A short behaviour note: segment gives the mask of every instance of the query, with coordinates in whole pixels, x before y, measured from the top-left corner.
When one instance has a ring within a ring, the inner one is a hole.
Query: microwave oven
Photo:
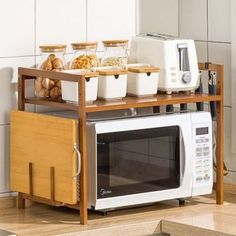
[[[87,122],[88,168],[88,209],[105,211],[111,209],[136,205],[152,203],[164,200],[175,199],[181,199],[199,195],[210,194],[213,186],[212,155],[212,123],[210,113],[206,112],[194,112],[190,113],[184,113],[160,115],[106,120],[96,120]]]

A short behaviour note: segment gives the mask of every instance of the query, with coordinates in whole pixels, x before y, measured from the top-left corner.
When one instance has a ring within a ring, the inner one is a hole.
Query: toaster
[[[130,62],[140,62],[150,64],[153,66],[156,66],[160,68],[159,81],[159,90],[164,91],[168,94],[171,94],[172,92],[189,91],[194,92],[199,85],[199,73],[197,57],[196,53],[195,44],[193,40],[189,39],[181,39],[175,38],[171,36],[153,33],[146,34],[142,34],[134,37],[131,42],[130,57]]]

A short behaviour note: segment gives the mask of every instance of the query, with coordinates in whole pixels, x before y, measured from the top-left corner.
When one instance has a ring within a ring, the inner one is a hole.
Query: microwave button
[[[202,152],[202,148],[201,147],[197,147],[196,150],[196,152]]]
[[[196,142],[197,143],[201,143],[201,139],[197,139]]]
[[[209,163],[209,159],[207,159],[203,161],[204,164],[208,164]]]
[[[210,177],[207,173],[206,175],[205,173],[204,180],[206,180],[206,181],[210,179]]]
[[[197,158],[198,157],[202,157],[202,153],[196,153]]]
[[[209,152],[205,152],[204,151],[203,156],[205,156],[205,157],[209,155]]]
[[[177,68],[175,67],[170,67],[170,70],[173,71],[177,71]]]
[[[199,171],[201,171],[202,167],[202,165],[198,165],[197,167],[196,165],[196,170]]]
[[[201,177],[197,177],[196,180],[197,182],[201,182],[203,178]]]

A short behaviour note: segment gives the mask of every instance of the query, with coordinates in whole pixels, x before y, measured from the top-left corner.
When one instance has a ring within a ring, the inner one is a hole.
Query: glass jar
[[[97,42],[85,42],[83,43],[75,43],[71,44],[74,51],[74,55],[72,60],[70,64],[70,69],[89,69],[93,67],[98,67],[100,64],[96,54],[97,50]]]
[[[127,65],[128,61],[128,56],[127,49],[129,40],[110,40],[108,41],[103,41],[104,49],[104,55],[101,62],[102,66],[116,66],[124,68]]]
[[[44,46],[40,46],[41,54],[41,60],[38,66],[38,69],[49,71],[61,71],[68,68],[67,67],[66,61],[64,56],[66,48],[66,45],[42,45]],[[55,99],[60,99],[61,97],[61,81],[49,79],[49,78],[38,77],[35,82],[35,93],[37,97],[49,97]]]

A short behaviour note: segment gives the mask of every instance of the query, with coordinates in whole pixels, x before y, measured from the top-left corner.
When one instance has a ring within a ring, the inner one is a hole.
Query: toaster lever
[[[187,44],[178,44],[177,47],[178,47],[179,59],[179,70],[182,71],[188,71],[190,70],[189,65],[188,47]]]

